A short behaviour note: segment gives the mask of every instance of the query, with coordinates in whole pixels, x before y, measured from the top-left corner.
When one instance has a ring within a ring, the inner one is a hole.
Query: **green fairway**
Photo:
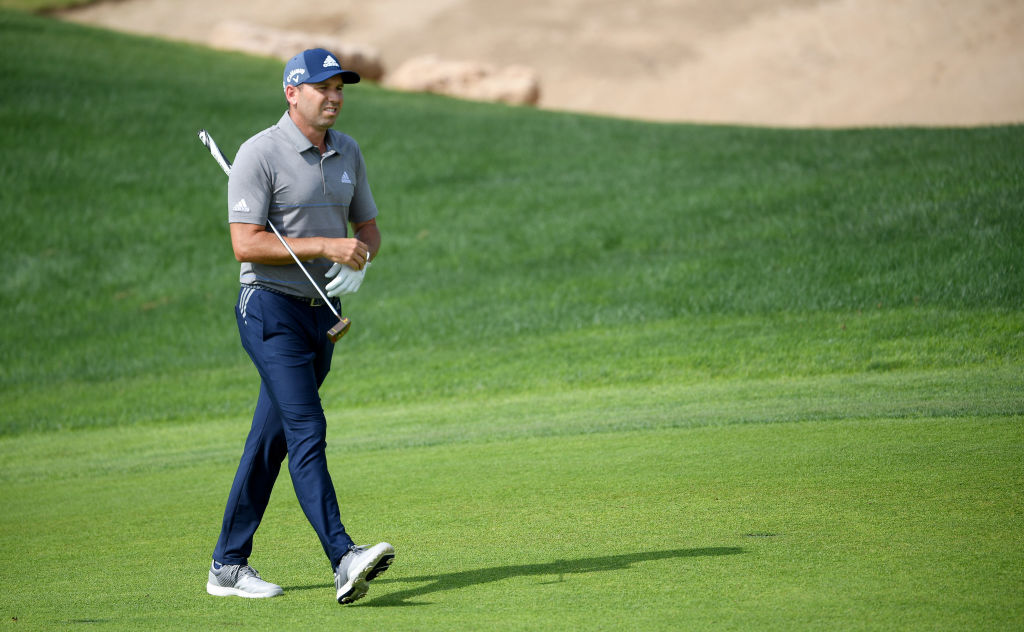
[[[259,383],[239,343],[233,313],[238,274],[226,230],[226,180],[194,134],[206,127],[228,154],[284,112],[278,61],[99,31],[0,8],[0,67],[11,89],[0,96],[0,219],[5,227],[0,304],[0,622],[12,629],[474,629],[665,629],[1021,629],[1024,614],[1024,128],[800,130],[639,123],[392,93],[367,82],[348,89],[339,127],[361,142],[380,213],[383,247],[361,290],[344,304],[353,324],[321,393],[328,416],[328,453],[347,528],[361,544],[387,539],[398,549],[394,567],[353,607],[335,603],[330,569],[283,473],[258,536],[252,564],[287,591],[282,598],[255,601],[207,596],[205,575]]]
[[[398,547],[399,561],[358,607],[341,608],[334,603],[328,565],[285,480],[276,492],[258,539],[253,564],[285,587],[286,596],[265,603],[206,597],[203,562],[208,556],[245,420],[220,420],[158,428],[28,436],[5,441],[2,567],[17,570],[4,598],[4,613],[30,629],[87,622],[139,629],[205,629],[243,625],[274,629],[307,629],[333,625],[398,629],[700,629],[775,629],[839,627],[846,629],[1013,629],[1022,621],[1020,532],[1022,417],[1006,415],[764,423],[639,430],[602,430],[663,413],[650,401],[629,408],[576,406],[577,432],[555,437],[529,434],[517,410],[470,406],[453,410],[469,427],[486,420],[500,427],[485,435],[422,447],[381,447],[385,411],[362,411],[354,445],[336,439],[329,449],[353,534],[386,533]],[[344,415],[330,419],[337,434],[349,429]],[[765,406],[787,406],[762,390]],[[723,384],[719,396],[746,396]]]

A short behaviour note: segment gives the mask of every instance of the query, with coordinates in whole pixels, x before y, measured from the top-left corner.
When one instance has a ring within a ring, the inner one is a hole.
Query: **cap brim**
[[[322,82],[334,76],[341,75],[342,79],[345,84],[352,84],[359,83],[361,78],[359,74],[350,70],[327,70],[314,75],[302,82],[305,83],[317,83]]]

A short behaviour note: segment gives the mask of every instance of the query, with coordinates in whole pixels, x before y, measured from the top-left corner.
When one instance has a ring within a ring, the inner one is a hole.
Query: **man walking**
[[[261,386],[248,438],[230,491],[208,578],[207,592],[217,596],[270,597],[282,594],[282,588],[264,580],[248,563],[257,530],[285,455],[299,504],[317,534],[334,571],[338,603],[347,604],[365,596],[369,581],[390,567],[395,549],[385,541],[371,547],[356,546],[342,524],[336,493],[326,462],[326,421],[318,391],[329,370],[334,346],[325,333],[336,319],[267,224],[271,221],[340,311],[338,296],[356,291],[381,243],[377,214],[360,148],[352,138],[332,129],[343,104],[343,88],[360,80],[358,73],[342,69],[336,57],[324,49],[309,49],[291,59],[284,69],[284,90],[289,109],[275,125],[253,136],[240,147],[230,173],[228,193],[230,235],[235,256],[241,263],[241,289],[235,313],[242,343],[261,376]]]

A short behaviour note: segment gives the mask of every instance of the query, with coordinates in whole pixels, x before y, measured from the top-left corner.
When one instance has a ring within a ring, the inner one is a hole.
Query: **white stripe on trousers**
[[[245,287],[242,291],[239,301],[238,307],[243,320],[246,318],[246,311],[248,302],[255,291],[254,288]]]

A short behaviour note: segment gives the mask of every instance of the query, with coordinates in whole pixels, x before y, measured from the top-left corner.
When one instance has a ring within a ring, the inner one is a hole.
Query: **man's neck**
[[[296,120],[293,111],[289,111],[290,118],[302,134],[315,146],[319,149],[321,153],[326,153],[326,129],[321,129],[305,125]]]

